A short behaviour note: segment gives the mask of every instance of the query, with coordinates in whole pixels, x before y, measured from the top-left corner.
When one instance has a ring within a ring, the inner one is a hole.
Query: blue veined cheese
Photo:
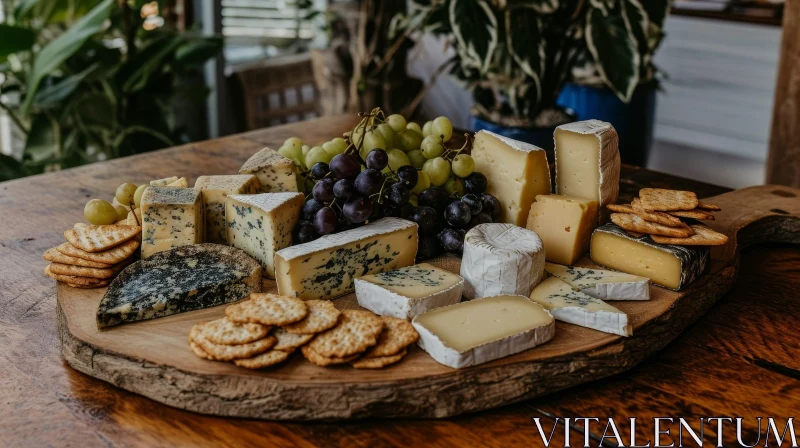
[[[354,279],[367,275],[413,265],[416,256],[418,245],[418,227],[416,223],[398,218],[383,218],[361,227],[334,234],[326,235],[316,240],[286,248],[277,252],[275,258],[275,271],[279,294],[305,299],[331,299],[352,292]]]
[[[267,193],[272,192],[298,192],[298,185],[295,165],[293,161],[268,148],[264,148],[248,159],[240,169],[238,174],[252,174],[257,177],[261,185],[261,192]]]
[[[174,248],[203,242],[204,217],[202,200],[200,192],[193,189],[168,187],[148,187],[143,194],[141,201],[142,227],[142,239],[141,252],[142,258],[146,258],[158,252]]]
[[[574,290],[570,285],[553,276],[541,282],[533,291],[530,296],[531,300],[541,305],[546,309],[558,320],[608,333],[624,336],[631,336],[633,329],[627,314],[601,300]]]
[[[149,185],[152,186],[166,186],[179,180],[180,179],[176,176],[171,176],[171,177],[160,179],[150,181]]]
[[[650,282],[649,278],[613,271],[562,265],[548,262],[545,266],[545,271],[567,283],[575,289],[593,297],[604,300],[650,300],[649,294]]]
[[[256,177],[252,175],[215,175],[211,176],[199,176],[196,182],[194,188],[201,191],[205,212],[205,242],[223,244],[227,244],[227,228],[225,220],[225,198],[231,194],[255,194],[259,192],[260,185]]]
[[[419,264],[390,271],[368,275],[355,279],[355,289],[359,305],[379,315],[410,319],[431,309],[460,302],[462,297],[462,288],[465,280],[457,275],[445,270],[426,263]]]
[[[301,193],[290,193],[265,193],[253,195],[229,195],[226,199],[226,214],[227,240],[229,245],[243,250],[249,255],[260,261],[265,270],[267,277],[275,278],[275,267],[274,256],[278,250],[291,246],[292,242],[292,232],[299,219],[305,196]]]

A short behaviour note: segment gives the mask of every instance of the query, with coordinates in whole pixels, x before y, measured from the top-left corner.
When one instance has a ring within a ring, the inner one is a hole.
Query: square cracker
[[[110,279],[117,275],[127,264],[123,262],[110,268],[95,268],[55,263],[51,263],[50,270],[53,274],[69,276],[84,277],[100,279]]]
[[[610,217],[611,221],[625,230],[645,234],[656,235],[660,235],[672,237],[683,238],[691,236],[693,232],[691,228],[685,224],[681,227],[671,227],[651,222],[646,221],[638,216],[633,214],[619,213],[612,213]]]
[[[97,268],[109,268],[113,265],[100,262],[88,260],[63,254],[56,249],[58,248],[50,248],[43,255],[43,259],[50,262],[78,266]]]
[[[111,265],[119,263],[131,257],[136,251],[140,244],[138,240],[130,240],[114,248],[101,252],[90,253],[77,248],[68,242],[66,242],[56,247],[55,249],[65,255],[82,259]]]
[[[105,280],[92,278],[73,276],[61,275],[53,273],[50,269],[50,264],[45,267],[44,274],[54,279],[68,284],[69,286],[81,288],[96,288],[108,286],[110,282],[109,280]]]
[[[117,225],[77,225],[70,229],[64,232],[65,238],[75,247],[90,253],[101,252],[110,249],[135,238],[141,233],[141,227],[137,226]]]
[[[704,210],[698,208],[698,209],[689,210],[675,211],[665,212],[675,217],[688,218],[700,220],[715,220],[714,215],[708,211]]]
[[[672,238],[655,235],[651,235],[651,238],[657,243],[661,244],[684,245],[698,245],[713,246],[726,244],[729,240],[727,236],[701,224],[690,225],[695,234],[685,238]]]
[[[639,203],[635,198],[634,201],[631,205],[623,205],[611,204],[607,205],[608,210],[615,212],[634,214],[647,221],[652,222],[671,227],[682,227],[683,225],[680,219],[662,212],[649,211],[637,206]]]
[[[650,188],[644,188],[640,190],[639,197],[640,203],[643,208],[647,210],[656,211],[691,210],[696,208],[698,204],[698,200],[695,193],[688,191],[673,190]]]

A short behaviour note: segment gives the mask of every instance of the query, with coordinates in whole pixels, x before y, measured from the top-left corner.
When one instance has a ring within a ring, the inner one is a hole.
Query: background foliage
[[[179,110],[202,103],[208,93],[200,75],[203,64],[222,50],[221,38],[201,36],[191,32],[177,32],[162,20],[154,25],[149,20],[164,7],[158,2],[145,2],[141,0],[21,0],[0,28],[0,107],[8,113],[25,139],[24,150],[18,158],[0,154],[0,181],[161,148],[186,141],[185,129],[180,125]]]

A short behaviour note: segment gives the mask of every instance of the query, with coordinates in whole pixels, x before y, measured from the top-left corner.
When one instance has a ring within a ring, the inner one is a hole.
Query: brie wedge
[[[606,270],[568,266],[547,262],[545,266],[545,271],[567,283],[574,289],[596,298],[604,300],[649,300],[649,278],[629,274]]]

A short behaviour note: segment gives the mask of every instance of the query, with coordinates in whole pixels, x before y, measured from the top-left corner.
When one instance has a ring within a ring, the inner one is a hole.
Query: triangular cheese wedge
[[[545,271],[567,283],[574,289],[596,298],[604,300],[649,300],[649,278],[614,271],[561,265],[547,262],[545,266]]]

